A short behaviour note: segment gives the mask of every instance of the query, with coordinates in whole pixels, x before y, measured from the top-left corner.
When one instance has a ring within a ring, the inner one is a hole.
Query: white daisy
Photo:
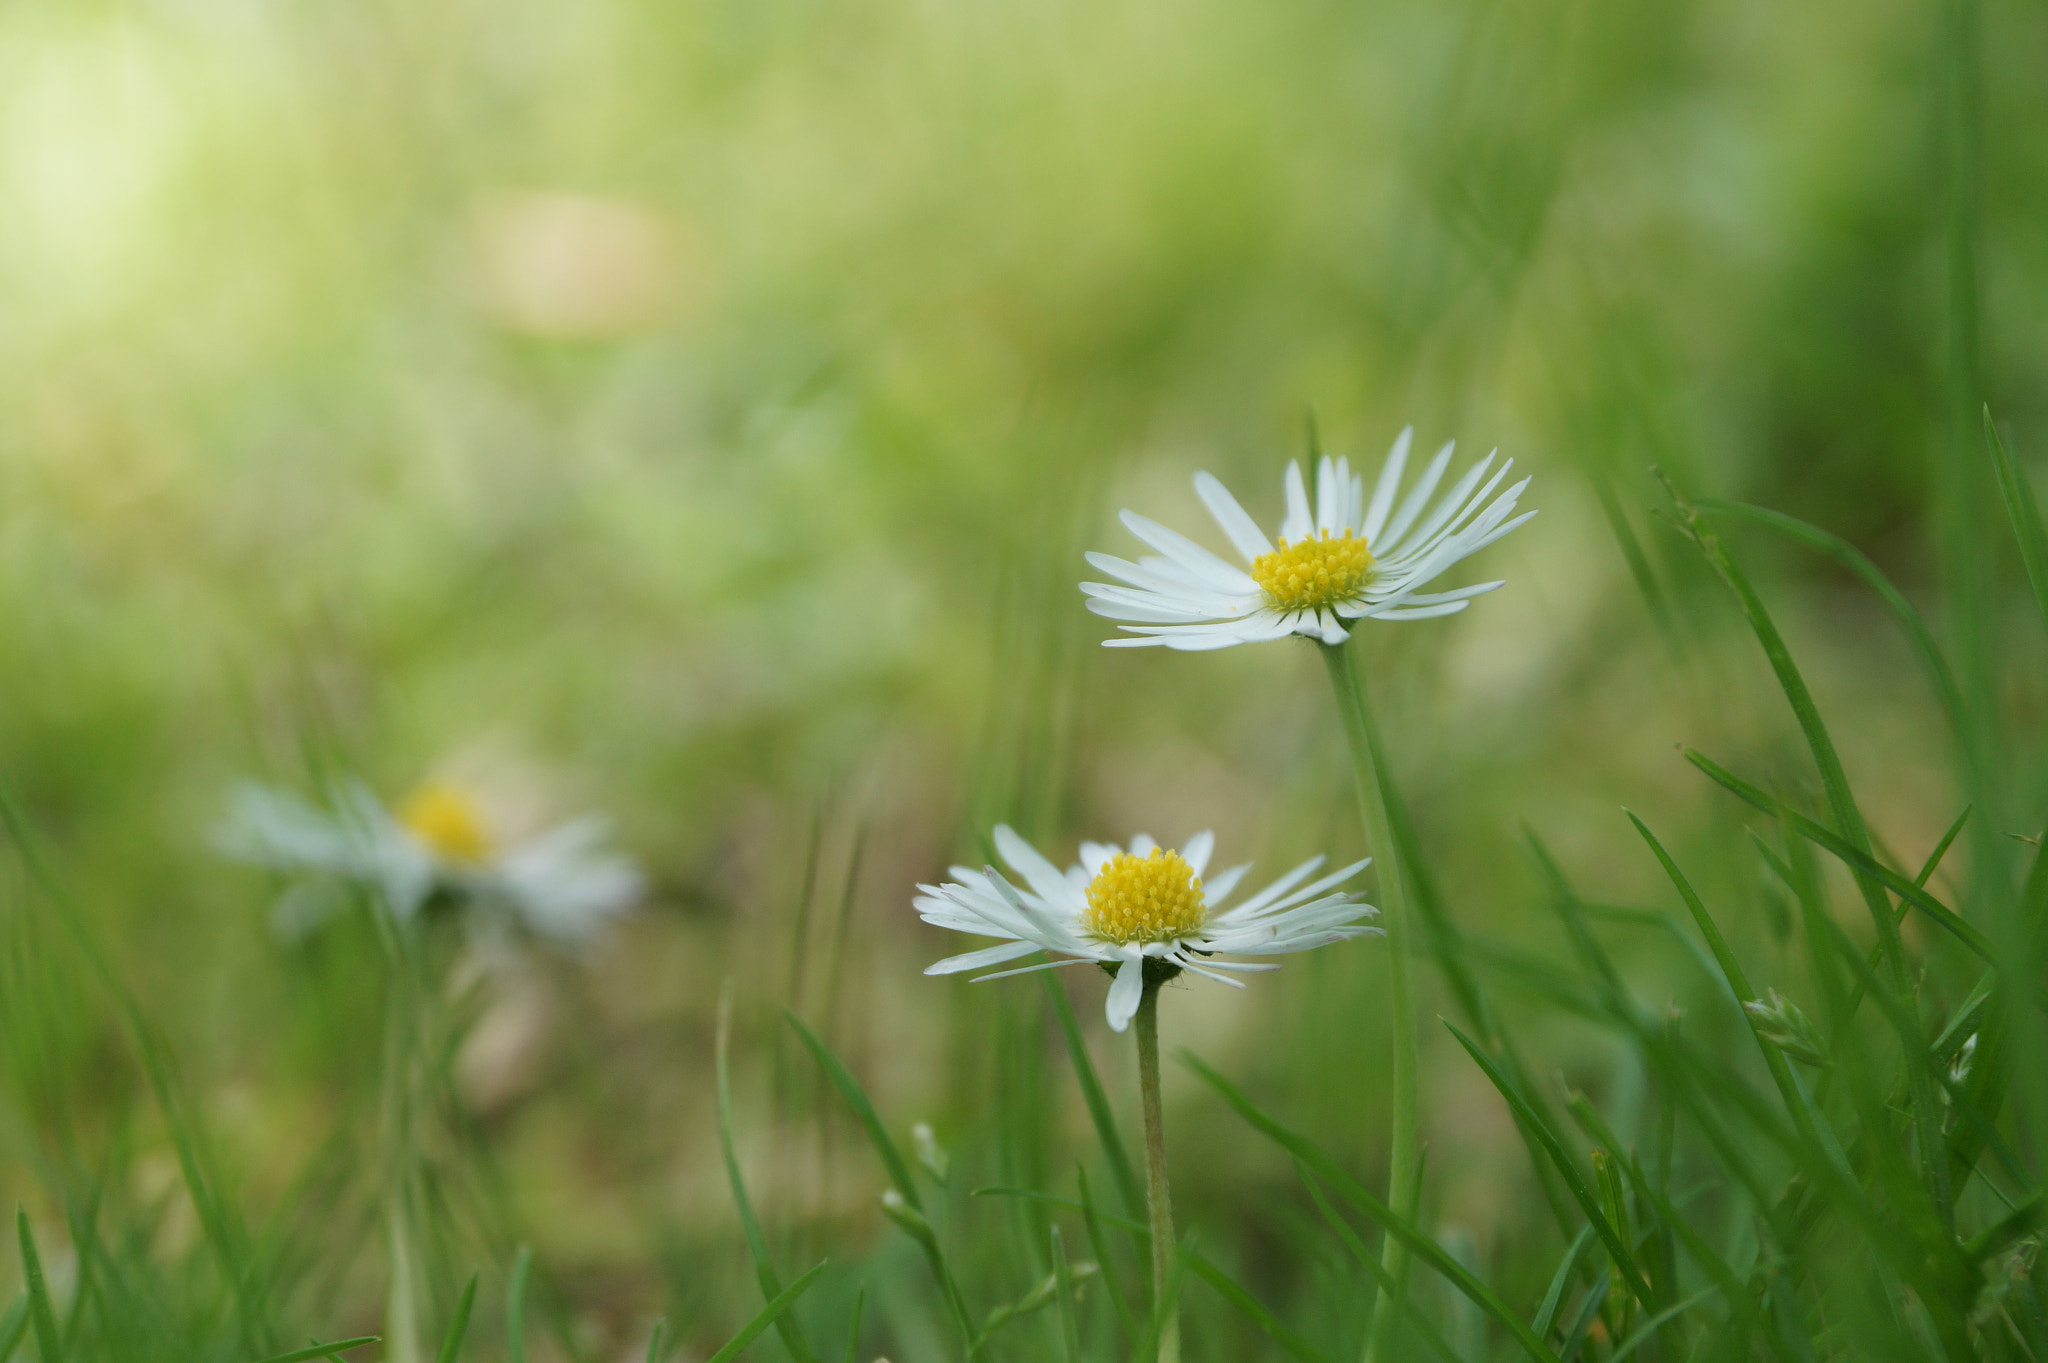
[[[1536,512],[1510,517],[1528,478],[1493,496],[1514,463],[1509,459],[1481,486],[1495,458],[1491,453],[1431,505],[1455,446],[1447,443],[1396,508],[1413,428],[1398,436],[1367,504],[1363,479],[1341,458],[1319,460],[1313,510],[1298,462],[1290,462],[1285,479],[1287,510],[1275,547],[1222,483],[1205,471],[1194,476],[1195,489],[1249,569],[1240,568],[1165,527],[1125,509],[1121,522],[1158,553],[1133,562],[1091,551],[1086,560],[1124,585],[1083,582],[1088,607],[1137,637],[1106,640],[1108,646],[1162,645],[1181,650],[1211,649],[1299,634],[1337,645],[1349,637],[1344,621],[1363,619],[1419,619],[1456,613],[1474,597],[1504,585],[1497,581],[1432,594],[1420,590],[1452,566],[1515,529]]]
[[[337,783],[325,808],[286,791],[249,783],[235,789],[228,816],[215,832],[215,845],[228,856],[301,877],[276,906],[275,925],[287,936],[304,935],[343,905],[343,884],[369,886],[396,920],[410,920],[439,892],[481,915],[480,927],[509,920],[562,945],[583,941],[638,900],[643,882],[629,858],[602,850],[606,827],[600,818],[581,818],[522,841],[502,844],[491,835],[475,799],[462,788],[438,781],[423,785],[392,811],[358,781]]]
[[[1006,825],[993,830],[997,851],[1024,883],[1021,889],[991,865],[978,872],[956,865],[946,885],[922,885],[914,905],[927,923],[978,935],[1008,939],[1003,944],[938,961],[925,974],[950,974],[998,964],[1042,950],[1067,958],[978,977],[986,979],[1090,961],[1116,968],[1105,1011],[1112,1029],[1124,1031],[1138,1007],[1146,973],[1188,971],[1241,988],[1243,983],[1220,972],[1277,969],[1273,964],[1216,961],[1213,954],[1264,956],[1302,951],[1382,930],[1357,922],[1378,912],[1354,895],[1334,889],[1369,864],[1365,859],[1304,885],[1324,862],[1316,856],[1232,908],[1222,907],[1250,866],[1231,866],[1205,885],[1201,878],[1214,846],[1211,832],[1198,833],[1179,851],[1164,849],[1146,834],[1133,838],[1128,850],[1113,844],[1081,843],[1080,862],[1063,873]]]

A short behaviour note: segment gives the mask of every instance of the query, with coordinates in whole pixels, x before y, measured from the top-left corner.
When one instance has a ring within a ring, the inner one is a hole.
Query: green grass
[[[1452,620],[1368,631],[1362,645],[1417,948],[1421,1200],[1392,1199],[1387,958],[1371,941],[1314,952],[1238,991],[1170,988],[1161,1005],[1184,1358],[1360,1359],[1395,1242],[1414,1265],[1388,1360],[2045,1360],[2048,886],[2048,543],[2036,487],[2048,452],[2048,7],[1454,0],[820,6],[812,0],[240,6],[103,1],[0,11],[0,398],[0,1205],[20,1208],[0,1270],[0,1363],[685,1359],[1132,1360],[1156,1345],[1133,1055],[1103,1024],[1098,971],[976,984],[918,973],[957,947],[910,912],[912,884],[985,859],[998,820],[1044,846],[1215,827],[1221,855],[1268,869],[1365,847],[1342,738],[1307,643],[1186,657],[1105,652],[1075,590],[1085,549],[1129,552],[1118,506],[1199,526],[1189,473],[1210,468],[1269,520],[1307,410],[1329,448],[1372,466],[1399,427],[1516,457],[1544,514],[1470,568],[1509,585]],[[398,935],[359,902],[304,942],[268,930],[278,885],[207,843],[236,779],[310,790],[352,774],[391,799],[436,772],[472,782],[513,825],[596,809],[650,875],[644,906],[584,955],[492,951],[445,922]]]

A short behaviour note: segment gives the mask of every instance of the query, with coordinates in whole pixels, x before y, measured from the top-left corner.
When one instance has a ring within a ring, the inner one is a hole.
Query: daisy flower
[[[630,859],[602,848],[607,826],[595,816],[577,819],[525,840],[504,843],[494,837],[473,795],[444,781],[423,784],[392,811],[359,781],[338,782],[324,807],[287,791],[250,783],[234,790],[228,815],[214,833],[215,846],[227,856],[298,877],[276,909],[275,924],[287,937],[304,935],[344,905],[343,886],[353,884],[373,889],[392,916],[402,922],[416,917],[438,893],[475,912],[486,922],[510,921],[563,946],[585,940],[638,899],[643,881]]]
[[[1377,912],[1354,895],[1335,889],[1369,864],[1363,860],[1309,882],[1325,859],[1316,856],[1231,908],[1223,907],[1250,866],[1229,867],[1205,884],[1202,878],[1214,846],[1211,832],[1197,833],[1179,850],[1168,850],[1142,833],[1126,849],[1113,844],[1082,842],[1079,863],[1063,872],[1007,826],[997,826],[993,836],[998,853],[1023,883],[1019,887],[992,865],[979,872],[956,865],[946,885],[922,885],[914,905],[927,923],[977,935],[1007,939],[1002,944],[939,961],[926,969],[928,976],[976,970],[1045,950],[1064,959],[976,977],[984,979],[1091,961],[1116,970],[1105,1008],[1111,1028],[1123,1032],[1138,1008],[1144,985],[1186,970],[1237,988],[1243,983],[1222,972],[1274,970],[1278,965],[1215,960],[1215,954],[1262,956],[1301,951],[1381,931],[1358,921]]]
[[[1161,645],[1182,650],[1212,649],[1300,634],[1334,646],[1348,639],[1346,622],[1363,619],[1420,619],[1460,612],[1470,599],[1503,585],[1498,580],[1431,594],[1421,590],[1451,567],[1515,529],[1536,512],[1512,515],[1527,478],[1494,495],[1514,463],[1510,459],[1487,479],[1495,455],[1490,454],[1432,502],[1456,445],[1445,444],[1404,498],[1399,496],[1413,429],[1401,431],[1367,502],[1363,474],[1353,474],[1346,459],[1319,459],[1313,506],[1298,462],[1290,462],[1285,479],[1287,513],[1274,544],[1220,481],[1204,471],[1194,476],[1195,489],[1247,566],[1242,568],[1129,509],[1120,513],[1124,526],[1158,553],[1133,562],[1091,551],[1086,560],[1118,583],[1082,583],[1088,607],[1137,637],[1106,640],[1109,646]]]

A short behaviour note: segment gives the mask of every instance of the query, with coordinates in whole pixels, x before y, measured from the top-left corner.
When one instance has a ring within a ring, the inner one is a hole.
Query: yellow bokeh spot
[[[476,862],[482,861],[490,849],[490,843],[474,800],[466,791],[447,783],[429,782],[416,789],[399,807],[399,822],[437,855],[450,860]]]
[[[1366,540],[1348,529],[1335,537],[1326,529],[1318,536],[1307,537],[1291,545],[1283,537],[1277,550],[1260,555],[1252,562],[1251,575],[1272,602],[1287,612],[1315,610],[1357,599],[1369,579],[1373,563]]]
[[[1155,847],[1143,858],[1122,851],[1110,859],[1087,887],[1084,925],[1096,938],[1121,945],[1171,940],[1195,932],[1206,919],[1206,905],[1200,879],[1180,853]]]

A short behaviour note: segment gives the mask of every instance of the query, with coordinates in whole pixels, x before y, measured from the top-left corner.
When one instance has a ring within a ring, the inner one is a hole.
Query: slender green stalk
[[[1154,1309],[1163,1312],[1171,1290],[1175,1239],[1166,1167],[1160,1084],[1157,1006],[1161,980],[1146,979],[1135,1022],[1145,1155]],[[1180,1353],[1177,1305],[1160,1326],[1158,1358],[1161,1363],[1178,1363]]]
[[[1319,647],[1328,671],[1350,749],[1363,822],[1378,869],[1380,924],[1388,933],[1389,1001],[1392,1014],[1392,1131],[1387,1203],[1412,1218],[1417,1207],[1419,1134],[1419,1047],[1409,969],[1410,950],[1405,885],[1378,767],[1378,739],[1364,685],[1348,645],[1323,645]],[[1382,1265],[1395,1285],[1392,1298],[1382,1290],[1365,1351],[1367,1363],[1388,1359],[1405,1302],[1411,1262],[1407,1247],[1391,1235],[1382,1244]]]

